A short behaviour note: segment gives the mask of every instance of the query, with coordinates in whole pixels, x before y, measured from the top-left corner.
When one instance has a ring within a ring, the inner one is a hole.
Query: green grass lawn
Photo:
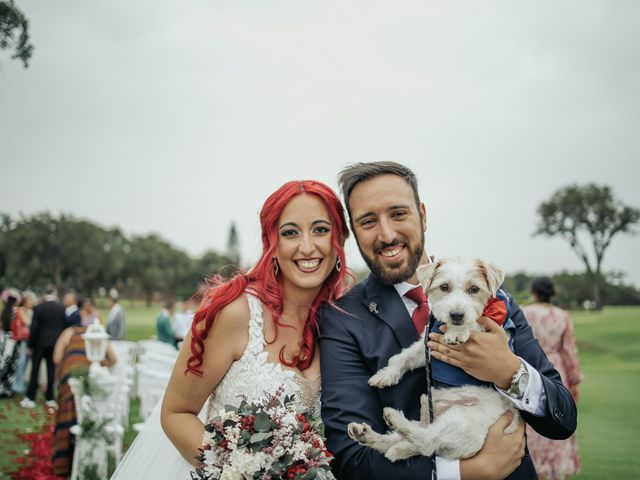
[[[640,392],[640,308],[624,307],[609,307],[600,312],[575,312],[571,315],[574,321],[582,371],[585,377],[581,385],[580,399],[578,405],[578,428],[577,435],[582,463],[582,473],[573,478],[582,480],[593,479],[640,479],[640,456],[636,456],[639,444],[640,419],[636,411],[639,405],[638,396]]]
[[[582,370],[585,378],[581,386],[581,396],[578,406],[578,441],[582,463],[582,473],[574,478],[581,480],[621,479],[640,479],[640,455],[636,456],[640,429],[640,419],[636,412],[638,405],[637,396],[640,392],[640,308],[630,307],[609,307],[600,312],[573,312]],[[33,411],[26,412],[17,405],[20,398],[0,401],[0,472],[7,473],[16,469],[9,460],[14,457],[7,452],[22,452],[25,446],[17,439],[15,432],[37,429],[51,419],[41,407]],[[155,334],[155,318],[162,306],[156,305],[148,307],[139,302],[124,301],[123,306],[127,315],[127,337],[131,340],[147,339]],[[137,421],[137,403],[131,406],[131,423]],[[134,432],[128,431],[125,437],[125,446],[134,439]]]

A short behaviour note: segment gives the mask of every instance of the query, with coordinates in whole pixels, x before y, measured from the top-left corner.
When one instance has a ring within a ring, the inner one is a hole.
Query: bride
[[[207,290],[175,364],[161,407],[157,406],[111,479],[151,478],[166,479],[190,478],[202,443],[204,421],[214,416],[227,404],[238,405],[242,399],[256,401],[281,389],[288,395],[293,395],[304,411],[320,415],[320,366],[316,343],[317,313],[323,304],[332,302],[342,294],[350,276],[345,267],[344,244],[348,230],[340,200],[329,187],[317,181],[293,181],[282,186],[266,200],[260,214],[263,252],[256,265],[247,273],[237,275],[226,283],[217,278],[213,286]]]

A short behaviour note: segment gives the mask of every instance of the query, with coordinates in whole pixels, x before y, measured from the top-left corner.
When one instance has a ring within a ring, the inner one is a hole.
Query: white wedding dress
[[[205,422],[223,409],[225,404],[237,406],[244,397],[248,402],[261,400],[267,395],[274,395],[281,386],[285,395],[295,395],[295,401],[299,403],[302,409],[315,415],[320,415],[320,375],[312,379],[306,379],[291,370],[283,368],[280,363],[267,362],[267,353],[264,349],[263,319],[261,302],[251,294],[246,294],[250,310],[249,339],[245,352],[241,358],[233,363],[224,377],[207,400],[199,416]],[[191,479],[189,472],[196,470],[180,454],[163,432],[160,423],[160,401],[145,423],[143,431],[138,435],[112,476],[110,480],[126,480],[147,478],[157,480],[175,480]]]

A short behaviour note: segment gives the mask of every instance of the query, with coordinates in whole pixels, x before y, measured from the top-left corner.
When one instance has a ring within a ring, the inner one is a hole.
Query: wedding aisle
[[[0,399],[0,478],[9,478],[19,480],[35,479],[40,480],[56,480],[60,478],[52,474],[51,456],[53,427],[55,420],[55,410],[46,408],[42,402],[35,409],[24,409],[18,404],[23,396],[17,395],[11,399]]]

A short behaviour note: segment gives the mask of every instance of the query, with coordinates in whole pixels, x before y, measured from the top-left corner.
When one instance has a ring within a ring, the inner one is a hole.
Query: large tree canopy
[[[548,201],[542,203],[538,208],[539,221],[537,229],[534,234],[539,235],[555,236],[565,239],[584,264],[587,272],[592,279],[594,302],[601,307],[600,287],[604,254],[615,236],[620,233],[635,233],[633,228],[640,218],[640,210],[624,204],[615,198],[610,187],[593,184],[588,184],[583,186],[575,185],[568,186],[556,191]]]
[[[126,238],[118,228],[107,229],[86,220],[80,220],[68,215],[55,216],[45,212],[34,215],[15,218],[0,214],[0,287],[7,284],[20,288],[33,288],[39,290],[50,282],[64,289],[72,288],[90,296],[100,288],[115,287],[131,296],[143,295],[149,302],[156,292],[168,297],[174,296],[185,297],[194,294],[205,277],[213,274],[229,262],[228,258],[209,251],[199,258],[193,259],[155,234]]]
[[[23,13],[17,8],[12,0],[5,1],[0,0],[0,49],[13,49],[14,53],[11,58],[20,60],[26,69],[34,48],[29,39],[29,22]]]

